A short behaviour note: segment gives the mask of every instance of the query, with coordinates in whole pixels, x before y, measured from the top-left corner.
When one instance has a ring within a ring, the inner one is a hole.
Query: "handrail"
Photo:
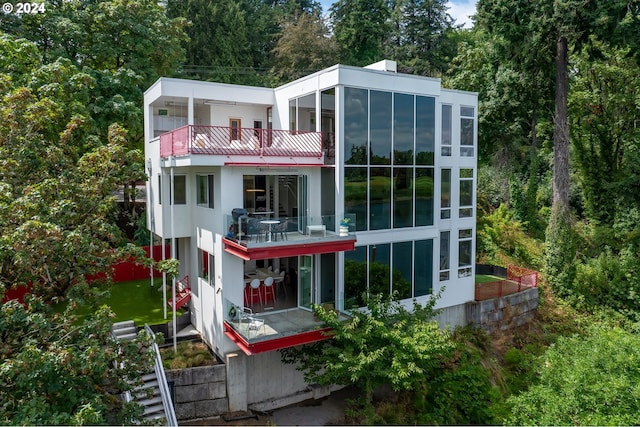
[[[158,382],[166,419],[167,426],[177,426],[178,424],[175,413],[175,411],[169,390],[158,346],[154,339],[152,346],[155,354],[155,364],[154,368]],[[145,324],[145,330],[153,337],[154,333],[151,329],[148,324]]]

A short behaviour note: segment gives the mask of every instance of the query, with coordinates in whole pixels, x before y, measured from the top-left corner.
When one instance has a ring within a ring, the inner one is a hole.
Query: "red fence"
[[[135,260],[126,260],[112,265],[112,278],[113,282],[119,282],[146,279],[150,278],[150,271],[148,266],[136,264]],[[24,297],[31,289],[27,286],[20,286],[6,290],[2,299],[1,303],[12,300],[17,300],[22,303],[24,302]],[[155,245],[153,248],[153,258],[156,262],[162,260],[162,245]],[[165,255],[165,259],[170,259],[170,245],[164,245]],[[104,277],[104,275],[96,275],[94,276],[87,276],[86,279],[90,282],[100,277]],[[145,252],[146,256],[150,258],[150,246],[143,246],[142,248]],[[154,268],[154,277],[161,277],[162,273]]]
[[[507,271],[507,278],[505,279],[492,282],[478,283],[475,284],[475,300],[479,301],[499,297],[510,294],[517,293],[529,288],[533,288],[538,286],[538,272],[509,264]]]

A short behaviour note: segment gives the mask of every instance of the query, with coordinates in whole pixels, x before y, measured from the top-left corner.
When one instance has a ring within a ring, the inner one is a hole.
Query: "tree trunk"
[[[563,217],[569,213],[569,132],[567,103],[568,93],[568,55],[567,40],[565,36],[560,35],[557,40],[556,63],[556,82],[555,105],[554,128],[553,134],[554,148],[553,193],[552,212],[555,212]]]

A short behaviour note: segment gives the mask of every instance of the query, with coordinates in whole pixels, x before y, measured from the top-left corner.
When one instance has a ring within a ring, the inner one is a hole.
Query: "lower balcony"
[[[355,228],[355,217],[340,225],[335,229],[336,220],[335,216],[325,216],[311,217],[301,216],[293,218],[287,217],[283,218],[257,215],[251,217],[241,212],[226,217],[226,225],[227,233],[223,240],[225,251],[246,260],[251,260],[337,252],[354,250],[356,241]]]
[[[249,308],[236,305],[225,299],[224,304],[224,322],[225,334],[233,341],[248,355],[316,342],[332,338],[331,329],[324,326],[323,322],[316,318],[310,309],[299,307],[276,311],[266,311],[259,313],[255,313]],[[350,318],[346,315],[340,314],[341,319],[345,321]]]

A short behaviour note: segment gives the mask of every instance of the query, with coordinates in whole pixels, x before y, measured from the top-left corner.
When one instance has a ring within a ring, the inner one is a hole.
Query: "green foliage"
[[[175,351],[171,348],[164,348],[160,350],[164,369],[181,369],[202,366],[214,365],[218,362],[208,349],[207,345],[201,342],[182,342],[177,344],[177,350]]]
[[[637,358],[640,353],[640,339],[636,333],[608,325],[592,326],[587,337],[562,337],[545,354],[539,366],[540,381],[526,392],[510,398],[508,403],[512,406],[512,414],[506,422],[510,425],[627,425],[634,424],[640,415],[640,372]]]
[[[330,10],[334,28],[334,36],[340,50],[340,55],[342,62],[351,65],[363,66],[378,61],[382,59],[382,44],[388,32],[390,12],[387,2],[383,0],[339,0],[331,6]]]
[[[135,384],[141,384],[141,376],[149,371],[153,365],[153,354],[148,348],[154,338],[141,331],[136,343],[132,341],[120,346],[111,335],[111,314],[104,306],[80,321],[73,315],[71,308],[62,315],[54,314],[37,299],[30,299],[25,307],[16,302],[5,303],[0,308],[0,380],[4,386],[0,390],[0,423],[14,425],[38,425],[131,424],[141,420],[142,408],[136,403],[126,403],[119,397],[120,393],[131,390]]]
[[[478,258],[485,263],[505,266],[511,263],[522,265],[537,269],[541,266],[542,258],[542,246],[536,241],[526,235],[520,222],[514,219],[513,213],[502,203],[498,208],[489,214],[484,215],[478,220],[477,243]]]
[[[172,258],[164,260],[157,262],[156,267],[159,272],[166,273],[169,277],[176,278],[179,274],[179,267],[180,261],[177,259]]]
[[[289,348],[281,351],[283,362],[297,365],[297,369],[304,373],[305,379],[308,383],[356,385],[364,394],[364,405],[370,405],[373,390],[382,384],[388,384],[395,390],[417,390],[431,379],[433,374],[452,352],[453,346],[448,333],[440,329],[437,322],[428,320],[433,316],[433,307],[437,298],[433,298],[425,307],[415,302],[412,313],[396,300],[383,298],[378,295],[367,300],[367,311],[354,310],[349,321],[339,318],[337,313],[314,305],[314,312],[333,330],[331,341],[300,347]]]

